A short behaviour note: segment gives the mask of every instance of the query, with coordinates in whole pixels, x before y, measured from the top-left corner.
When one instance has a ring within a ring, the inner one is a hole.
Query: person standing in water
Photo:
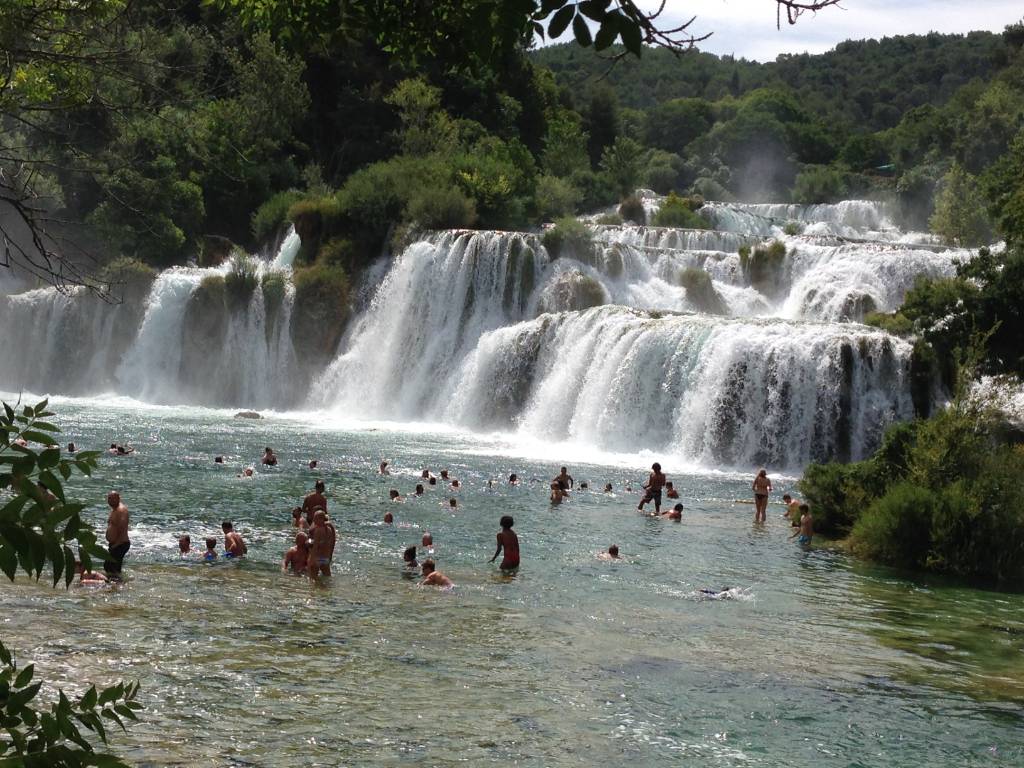
[[[232,558],[238,558],[247,554],[247,546],[239,533],[234,530],[232,521],[222,521],[222,530],[225,536],[225,557]]]
[[[652,466],[652,470],[649,476],[648,482],[643,487],[646,492],[644,497],[639,504],[637,509],[642,512],[645,504],[653,501],[655,506],[655,514],[660,516],[660,509],[662,498],[662,489],[665,485],[666,481],[666,475],[662,473],[660,463],[655,462]]]
[[[334,550],[336,535],[333,526],[328,526],[326,513],[322,510],[317,510],[313,519],[313,526],[310,530],[310,538],[312,542],[309,558],[309,578],[315,578],[321,574],[331,576],[331,560]]]
[[[767,476],[766,471],[763,467],[759,471],[752,484],[752,489],[754,493],[755,509],[755,522],[765,522],[769,494],[772,490],[772,485],[770,480]]]
[[[268,466],[277,466],[278,460],[271,447],[265,447],[265,451],[261,461],[262,464]]]
[[[312,524],[315,511],[319,509],[327,513],[327,500],[325,496],[325,483],[321,480],[316,480],[314,491],[306,495],[303,501],[302,509],[308,522]]]
[[[798,543],[803,546],[809,546],[812,540],[813,534],[813,517],[810,512],[809,505],[803,502],[800,506],[801,515],[799,523],[799,528],[791,534],[790,539],[799,536]]]
[[[493,562],[504,549],[504,555],[499,567],[504,571],[518,569],[520,562],[519,542],[516,534],[512,529],[515,521],[512,516],[506,515],[500,519],[501,530],[497,535],[497,549],[489,562]]]
[[[113,580],[120,580],[123,566],[123,561],[131,545],[128,532],[129,524],[129,513],[127,508],[122,502],[118,491],[109,491],[107,498],[107,502],[111,509],[106,528],[106,537],[110,559],[104,561],[104,571]]]
[[[308,537],[306,533],[301,531],[296,534],[295,545],[286,552],[282,566],[282,571],[286,572],[290,571],[296,574],[300,574],[304,573],[308,570],[309,550]]]
[[[574,486],[574,478],[568,474],[567,467],[561,466],[559,475],[553,478],[552,482],[557,483],[563,492],[569,492]]]

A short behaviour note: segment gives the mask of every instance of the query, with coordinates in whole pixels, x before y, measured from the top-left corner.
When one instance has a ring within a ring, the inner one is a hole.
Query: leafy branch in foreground
[[[76,556],[70,545],[76,542],[83,567],[89,568],[90,555],[105,558],[107,551],[97,543],[95,531],[79,517],[85,505],[66,500],[62,482],[76,470],[88,476],[96,466],[99,453],[82,451],[66,459],[53,441],[60,428],[45,420],[52,416],[45,400],[35,406],[24,406],[19,412],[4,402],[0,423],[0,569],[13,582],[19,567],[38,581],[47,565],[52,568],[54,586],[64,577],[65,586],[69,586],[76,572]],[[0,768],[51,766],[74,768],[81,766],[125,766],[117,757],[98,751],[83,732],[83,728],[107,745],[106,719],[125,729],[125,720],[136,721],[138,684],[121,683],[99,690],[93,685],[74,703],[61,689],[57,701],[42,709],[31,706],[44,684],[35,680],[33,664],[19,668],[10,650],[0,641],[0,729]]]

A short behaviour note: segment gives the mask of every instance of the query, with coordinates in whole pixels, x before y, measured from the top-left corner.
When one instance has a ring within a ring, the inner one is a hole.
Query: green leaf
[[[32,430],[27,430],[22,432],[22,436],[26,441],[46,446],[53,443],[53,439],[50,435]]]
[[[540,11],[536,18],[544,18],[554,10],[563,6],[566,2],[566,0],[543,0]]]
[[[582,15],[577,15],[573,21],[573,32],[577,43],[583,47],[587,47],[591,46],[593,41],[591,33],[585,19]]]
[[[7,666],[11,665],[12,659],[10,653],[5,646],[1,640],[0,643],[0,661],[3,665]]]
[[[642,54],[642,32],[640,26],[636,21],[628,19],[624,17],[620,17],[618,24],[623,43],[627,50],[639,58]]]
[[[114,709],[117,713],[130,720],[137,721],[138,719],[133,710],[125,705],[120,703],[114,705]]]
[[[57,466],[60,462],[60,453],[59,449],[48,448],[41,452],[38,458],[38,465],[42,468],[49,469]]]
[[[15,520],[29,500],[28,496],[18,495],[4,506],[0,511],[0,522],[11,521]]]
[[[6,417],[9,422],[13,422],[15,415],[14,410],[4,401],[3,406]]]
[[[61,432],[60,428],[50,423],[46,422],[39,421],[35,421],[32,426],[35,429],[46,432],[52,432],[57,433]]]
[[[20,671],[17,676],[14,683],[14,688],[24,688],[29,685],[34,674],[34,664],[29,664]]]
[[[0,570],[7,576],[9,580],[13,581],[15,577],[18,563],[16,550],[9,544],[2,544],[0,547]]]
[[[614,14],[608,14],[602,23],[595,37],[594,46],[595,50],[602,51],[606,49],[613,44],[619,33],[617,21],[618,17]]]
[[[70,547],[64,546],[63,548],[65,563],[65,585],[67,589],[73,580],[75,575],[75,562],[76,562],[74,554]]]
[[[57,741],[60,737],[59,728],[55,719],[50,713],[43,713],[41,717],[41,726],[44,737],[48,743],[52,743]]]
[[[94,709],[98,701],[98,695],[95,685],[92,685],[82,697],[79,706],[81,710],[85,711]]]
[[[608,6],[610,5],[610,0],[585,0],[578,5],[579,9],[582,14],[595,21],[602,22],[606,14]]]
[[[562,8],[554,14],[548,28],[548,33],[551,38],[557,38],[564,32],[575,15],[575,7],[570,5]]]
[[[119,684],[106,688],[99,694],[98,703],[101,706],[115,701],[123,696],[125,692],[125,688],[123,683],[119,683]]]
[[[65,481],[69,479],[72,473],[70,464],[66,460],[62,460],[58,465],[58,470]]]
[[[87,756],[87,763],[101,768],[128,768],[128,765],[120,759],[110,754],[94,754]]]
[[[126,727],[120,718],[113,710],[109,709],[104,709],[101,713],[103,717],[114,720],[122,729],[124,731],[126,731]]]

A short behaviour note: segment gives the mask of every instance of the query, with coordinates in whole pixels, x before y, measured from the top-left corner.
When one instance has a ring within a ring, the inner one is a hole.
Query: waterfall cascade
[[[0,388],[85,394],[112,391],[153,402],[286,408],[301,404],[370,419],[446,422],[480,430],[518,431],[543,440],[572,439],[615,451],[655,450],[710,464],[799,466],[817,458],[857,458],[872,450],[886,424],[913,416],[909,385],[910,343],[859,324],[868,311],[896,309],[918,276],[949,275],[972,251],[936,248],[927,234],[900,232],[877,202],[851,201],[823,206],[708,204],[699,212],[716,227],[705,231],[593,225],[593,245],[553,259],[535,234],[457,230],[430,234],[391,260],[365,308],[350,324],[334,361],[311,379],[297,362],[290,331],[293,291],[288,280],[283,298],[273,305],[258,287],[241,306],[212,311],[203,286],[234,268],[172,268],[156,277],[142,306],[107,306],[81,293],[66,296],[44,288],[0,297],[0,347]],[[258,269],[288,274],[300,243],[292,231],[273,260]]]

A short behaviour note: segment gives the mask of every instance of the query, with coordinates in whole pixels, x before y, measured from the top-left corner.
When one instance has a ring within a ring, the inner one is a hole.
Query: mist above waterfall
[[[113,392],[152,402],[285,409],[302,406],[373,420],[445,422],[474,430],[519,431],[526,439],[581,441],[607,451],[656,450],[707,464],[741,466],[762,463],[796,467],[816,458],[859,458],[874,448],[886,424],[914,416],[909,387],[910,343],[859,324],[867,311],[893,311],[918,277],[948,275],[973,252],[934,247],[926,234],[900,232],[879,202],[850,201],[820,206],[709,203],[701,212],[716,229],[688,230],[630,226],[592,226],[593,246],[571,257],[551,258],[535,234],[455,230],[429,234],[394,257],[343,335],[330,329],[341,341],[332,363],[312,370],[297,357],[291,330],[294,295],[288,276],[301,243],[291,231],[272,260],[259,264],[257,276],[279,274],[286,288],[274,302],[258,287],[238,302],[210,294],[236,265],[173,268],[156,276],[142,305],[110,307],[84,294],[37,290],[0,297],[0,319],[10,331],[0,338],[0,388],[81,394]],[[777,263],[754,271],[750,252],[774,240]]]

